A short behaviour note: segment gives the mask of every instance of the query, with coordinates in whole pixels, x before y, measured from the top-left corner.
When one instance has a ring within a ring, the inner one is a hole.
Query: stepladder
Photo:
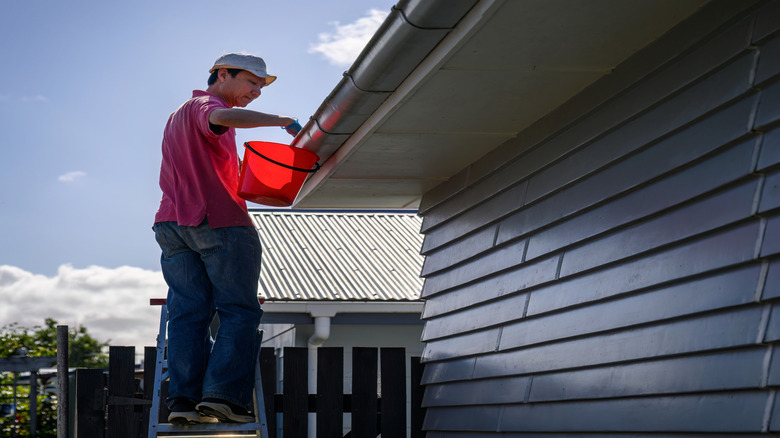
[[[229,436],[268,437],[268,430],[261,374],[258,358],[255,358],[254,400],[254,409],[255,421],[250,423],[223,423],[214,421],[183,425],[167,423],[167,418],[161,418],[161,407],[165,397],[164,384],[168,379],[167,346],[167,332],[169,316],[167,304],[165,299],[150,299],[150,306],[160,306],[160,319],[156,350],[156,357],[152,403],[149,416],[148,438],[187,435],[185,436],[198,437],[223,436],[228,433]],[[256,333],[258,346],[262,339],[262,331]]]

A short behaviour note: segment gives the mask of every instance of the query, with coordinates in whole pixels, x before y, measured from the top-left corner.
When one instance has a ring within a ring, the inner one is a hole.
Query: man
[[[192,97],[171,114],[163,134],[160,184],[163,194],[153,227],[157,241],[162,250],[161,268],[168,287],[167,305],[169,313],[168,336],[169,396],[165,402],[171,410],[169,422],[181,424],[198,423],[205,416],[228,422],[253,422],[255,417],[251,413],[255,365],[259,347],[256,336],[262,312],[257,295],[261,253],[259,237],[248,214],[245,201],[237,196],[239,161],[235,140],[235,128],[251,128],[265,126],[281,126],[294,136],[301,128],[294,118],[243,109],[261,94],[261,90],[277,78],[268,74],[264,60],[252,55],[231,52],[218,58],[211,70],[206,91],[195,90]],[[219,317],[220,325],[213,344],[207,330],[215,312]]]

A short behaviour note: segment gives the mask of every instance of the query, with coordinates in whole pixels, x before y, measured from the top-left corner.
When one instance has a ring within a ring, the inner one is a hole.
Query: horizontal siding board
[[[425,344],[424,352],[422,357],[423,361],[433,361],[450,359],[464,356],[482,354],[495,351],[498,341],[500,333],[500,329],[489,329],[452,338],[431,341]]]
[[[430,320],[425,326],[422,337],[423,342],[460,333],[467,333],[475,330],[506,323],[522,318],[524,313],[527,300],[527,293],[505,297],[502,299]]]
[[[504,327],[499,348],[503,350],[518,347],[523,347],[546,342],[590,334],[693,314],[747,304],[753,301],[761,273],[761,267],[756,264],[682,283],[588,306],[536,318],[529,318]]]
[[[723,104],[740,96],[748,90],[750,74],[753,66],[753,53],[741,56],[721,70],[713,75],[616,130],[583,149],[539,173],[529,180],[526,202],[529,203],[557,190],[561,187],[586,175],[607,163],[618,159],[630,152],[681,127]]]
[[[471,208],[484,202],[500,192],[510,189],[516,190],[520,197],[515,199],[515,204],[522,205],[525,192],[525,183],[521,183],[522,187],[514,187],[518,181],[517,173],[505,171],[500,171],[487,176],[477,184],[466,188],[456,196],[443,202],[432,209],[425,211],[421,230],[425,233],[439,226]]]
[[[773,83],[761,91],[760,101],[756,117],[755,126],[757,129],[761,129],[774,122],[780,119],[780,81]]]
[[[446,182],[441,183],[425,193],[422,199],[418,210],[422,216],[428,217],[433,209],[439,207],[448,200],[463,193],[463,191],[469,189],[469,180],[470,166],[467,167],[448,178]],[[436,224],[437,220],[446,220],[447,216],[438,218],[431,216],[429,221],[432,225]],[[423,232],[427,229],[423,220]]]
[[[780,36],[775,36],[761,45],[759,48],[759,54],[760,58],[758,63],[755,81],[759,85],[765,81],[779,74],[780,74]]]
[[[760,224],[757,220],[662,251],[616,266],[555,283],[532,292],[528,306],[527,315],[533,315],[599,300],[663,283],[672,280],[700,274],[746,262],[753,258]],[[729,247],[729,251],[722,250]]]
[[[779,30],[780,30],[780,5],[776,2],[770,2],[769,4],[759,9],[755,15],[755,21],[753,33],[753,42],[755,43],[760,41],[769,35]]]
[[[509,290],[520,291],[555,279],[558,267],[558,256],[534,261],[502,273],[493,278],[498,282],[509,279],[517,279],[517,283],[507,285]],[[469,281],[476,280],[498,269],[486,270],[474,269],[468,264],[447,274],[435,277],[427,278],[423,287],[422,297],[426,298],[447,289],[458,287]],[[515,260],[499,260],[497,265],[493,265],[493,267],[519,263]],[[489,291],[486,296],[477,296],[472,299],[482,301],[502,289]],[[509,254],[517,255],[517,252],[508,251],[497,251],[492,255],[505,257]],[[484,285],[494,283],[489,278],[485,281],[480,283]],[[519,250],[522,244],[514,245],[512,250]],[[458,276],[453,278],[449,275]]]
[[[766,228],[760,254],[761,257],[766,257],[780,253],[780,216],[774,216],[767,219],[766,224]]]
[[[449,222],[446,227],[441,227],[426,232],[421,253],[426,254],[439,247],[446,245],[498,220],[497,219],[522,206],[525,193],[525,184],[523,183],[488,199],[477,208],[471,209]]]
[[[560,258],[556,256],[526,264],[519,267],[446,292],[446,299],[426,300],[422,315],[424,319],[451,312],[473,305],[539,285],[554,279]]]
[[[476,357],[467,357],[469,358],[459,359],[443,362],[430,362],[425,364],[421,381],[425,385],[450,381],[455,381],[468,380],[472,378]]]
[[[423,430],[454,431],[494,431],[498,431],[499,423],[503,412],[503,408],[499,406],[477,406],[473,407],[433,407],[427,409],[423,425]]]
[[[753,197],[758,186],[758,180],[752,180],[698,201],[673,210],[662,215],[610,234],[597,240],[575,248],[567,250],[562,262],[560,273],[561,277],[570,275],[625,258],[659,247],[689,238],[733,223],[750,216],[753,205]]]
[[[457,264],[492,248],[494,243],[498,225],[493,225],[470,235],[446,247],[427,254],[423,266],[421,275],[426,276]]]
[[[780,171],[775,172],[767,175],[766,177],[761,195],[759,207],[759,213],[763,213],[776,208],[780,208]]]
[[[762,311],[758,306],[714,313],[677,321],[660,323],[642,327],[526,348],[477,357],[473,378],[488,378],[504,375],[522,375],[585,367],[697,352],[754,345],[759,332]]]
[[[745,391],[733,393],[692,395],[671,397],[645,397],[629,399],[572,402],[566,403],[515,405],[506,407],[501,424],[501,431],[573,431],[594,432],[603,431],[605,423],[609,423],[609,431],[626,431],[719,432],[761,432],[765,407],[767,403],[767,394],[759,391]]]
[[[775,298],[780,298],[780,261],[774,259],[768,266],[767,274],[761,298],[763,300],[767,300]]]
[[[529,398],[530,403],[600,398],[613,398],[646,395],[656,395],[722,391],[732,389],[746,389],[757,388],[762,384],[761,380],[767,348],[752,348],[729,352],[678,357],[606,367],[534,376]]]
[[[494,250],[487,254],[460,265],[442,273],[427,276],[422,292],[422,297],[424,298],[441,291],[456,287],[495,273],[518,266],[522,263],[526,245],[526,241],[519,241]]]
[[[745,134],[751,111],[755,103],[756,97],[750,96],[692,127],[662,141],[655,145],[565,189],[554,197],[527,208],[502,222],[502,227],[498,242],[517,237],[588,206],[595,204],[687,164]],[[541,204],[550,204],[549,213],[540,215],[531,211]],[[533,216],[541,216],[534,221]]]
[[[604,232],[610,229],[635,221],[716,189],[741,178],[752,169],[755,146],[752,139],[731,147],[706,160],[667,177],[613,199],[608,203],[596,207],[550,228],[539,231],[529,236],[529,245],[525,259],[530,260]]]
[[[773,304],[771,307],[771,311],[767,328],[764,338],[764,342],[775,342],[780,341],[780,304]]]
[[[522,377],[511,377],[502,379],[487,379],[475,381],[446,384],[438,384],[427,386],[423,400],[423,407],[442,406],[472,405],[524,403],[530,385],[530,378]]]
[[[780,393],[776,393],[775,395],[771,418],[769,428],[770,431],[780,431]]]
[[[773,344],[771,352],[771,360],[769,368],[769,374],[767,382],[767,385],[772,386],[776,386],[780,385],[780,346],[777,344]]]
[[[760,153],[758,167],[759,171],[775,165],[780,164],[780,128],[776,128],[764,134],[762,141],[762,147]]]

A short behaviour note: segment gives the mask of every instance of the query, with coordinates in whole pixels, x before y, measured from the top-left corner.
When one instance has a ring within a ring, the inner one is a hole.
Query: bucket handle
[[[313,169],[307,169],[299,168],[282,163],[269,158],[263,155],[254,149],[246,141],[244,144],[246,148],[252,152],[256,155],[270,162],[283,167],[291,170],[309,173],[314,173],[320,169],[320,163],[315,162]]]

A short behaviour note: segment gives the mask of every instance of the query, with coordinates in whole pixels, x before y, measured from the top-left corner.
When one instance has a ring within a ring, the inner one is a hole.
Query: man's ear
[[[228,74],[229,74],[226,68],[219,68],[218,71],[218,78],[220,82],[224,82],[226,79]]]

